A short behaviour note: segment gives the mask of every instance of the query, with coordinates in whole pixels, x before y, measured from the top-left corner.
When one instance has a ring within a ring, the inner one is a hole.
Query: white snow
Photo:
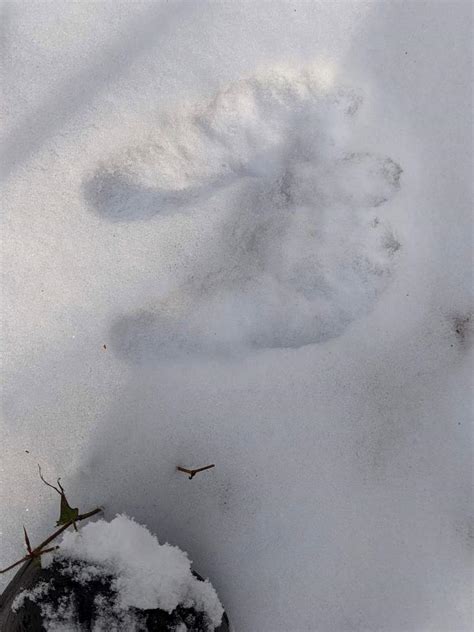
[[[36,602],[42,598],[43,596],[47,595],[50,589],[49,583],[42,581],[37,584],[32,589],[28,590],[24,590],[18,594],[15,598],[12,603],[12,610],[16,611],[23,607],[25,599],[29,599],[31,601]]]
[[[22,556],[22,524],[35,544],[45,538],[57,519],[57,497],[37,479],[37,462],[49,477],[61,476],[71,504],[85,511],[104,504],[108,519],[124,511],[160,538],[189,552],[197,571],[211,580],[238,632],[265,632],[469,630],[471,625],[472,468],[472,93],[472,9],[468,1],[410,2],[242,2],[141,2],[59,3],[2,3],[2,161],[4,170],[2,244],[2,411],[0,451],[0,561],[5,566]],[[175,466],[196,467],[212,463],[217,467],[188,480]]]

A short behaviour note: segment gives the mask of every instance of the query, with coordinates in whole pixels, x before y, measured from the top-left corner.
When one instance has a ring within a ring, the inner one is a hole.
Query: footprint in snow
[[[341,334],[351,322],[367,314],[390,280],[400,246],[381,208],[400,188],[401,167],[390,158],[352,146],[351,137],[363,99],[353,90],[329,84],[316,68],[294,72],[277,68],[265,74],[240,81],[219,92],[211,102],[178,114],[172,124],[155,131],[154,141],[130,149],[101,165],[83,187],[92,210],[111,222],[129,222],[178,213],[205,213],[215,218],[213,239],[197,247],[193,274],[159,302],[117,319],[111,328],[115,348],[125,358],[142,363],[183,353],[223,353],[240,348],[296,347],[321,342]]]

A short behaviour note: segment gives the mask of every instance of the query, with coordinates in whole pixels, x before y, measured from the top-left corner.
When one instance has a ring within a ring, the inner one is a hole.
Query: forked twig
[[[73,526],[77,532],[76,522],[87,519],[100,512],[100,507],[84,514],[79,514],[78,508],[72,508],[69,504],[66,497],[64,489],[60,482],[60,478],[57,479],[57,487],[51,484],[43,477],[40,465],[38,465],[39,475],[44,484],[53,489],[61,496],[60,509],[60,516],[56,526],[61,526],[43,542],[39,546],[32,548],[26,529],[23,525],[25,543],[28,554],[13,564],[4,569],[0,570],[0,574],[4,573],[29,560],[38,559],[44,554],[56,550],[58,546],[46,548],[51,542],[70,526]]]
[[[189,480],[193,480],[191,479],[198,473],[215,467],[215,464],[211,464],[200,468],[191,469],[182,467],[181,466],[177,466],[176,470],[189,474]]]
[[[20,564],[30,559],[38,558],[43,554],[58,549],[58,546],[51,547],[47,549],[44,548],[49,544],[64,531],[75,522],[71,520],[63,525],[38,546],[32,549],[25,528],[24,529],[26,546],[28,550],[28,554],[7,568],[0,570],[0,575],[14,568]],[[89,518],[103,510],[101,508],[97,508],[84,514],[78,515],[75,521],[80,521]]]

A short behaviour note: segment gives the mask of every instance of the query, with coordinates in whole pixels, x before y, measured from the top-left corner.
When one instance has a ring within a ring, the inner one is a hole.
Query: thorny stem
[[[29,553],[21,559],[4,569],[0,570],[0,574],[3,574],[29,559],[39,557],[43,554],[55,550],[60,547],[55,546],[48,549],[43,548],[49,544],[64,531],[75,522],[84,520],[102,511],[101,507],[93,510],[84,514],[78,515],[75,521],[70,521],[64,524],[36,548],[32,550],[25,530],[25,539]]]
[[[192,469],[190,469],[179,466],[178,465],[176,469],[179,471],[189,474],[189,480],[193,480],[191,479],[198,473],[215,467],[215,464],[211,464],[200,468]]]

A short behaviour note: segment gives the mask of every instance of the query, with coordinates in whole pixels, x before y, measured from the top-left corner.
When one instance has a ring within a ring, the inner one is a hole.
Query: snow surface
[[[57,518],[56,500],[37,478],[36,463],[52,478],[60,474],[72,505],[84,511],[103,504],[109,517],[125,511],[165,540],[189,552],[199,573],[211,579],[237,632],[469,630],[471,625],[472,497],[471,487],[472,349],[472,151],[471,130],[472,12],[469,2],[118,2],[111,3],[2,3],[3,119],[2,335],[3,339],[0,513],[1,559],[5,566],[22,554],[22,523],[34,544],[42,540]],[[217,464],[190,481],[175,467]]]

